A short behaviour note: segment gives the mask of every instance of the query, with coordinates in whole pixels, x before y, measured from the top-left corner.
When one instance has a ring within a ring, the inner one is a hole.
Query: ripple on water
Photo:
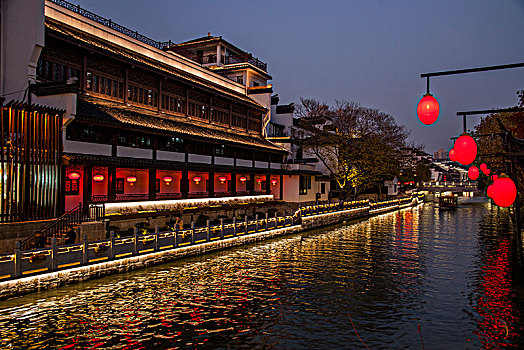
[[[350,322],[350,317],[360,335],[372,349],[420,348],[419,324],[427,348],[515,348],[522,343],[523,326],[518,308],[511,296],[514,292],[509,271],[510,224],[506,211],[493,208],[483,200],[464,201],[456,212],[441,212],[431,204],[376,217],[364,222],[287,237],[125,274],[118,275],[0,303],[0,347],[36,349],[53,348],[247,348],[362,348]],[[508,336],[502,337],[503,322],[508,326]]]

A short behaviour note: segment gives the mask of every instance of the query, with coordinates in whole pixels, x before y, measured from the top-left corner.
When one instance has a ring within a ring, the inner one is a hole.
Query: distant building
[[[435,160],[447,160],[448,158],[448,153],[445,149],[441,148],[438,151],[434,152],[434,156],[433,156]]]
[[[321,170],[319,160],[315,157],[310,155],[294,143],[296,133],[298,132],[294,116],[294,104],[280,105],[278,95],[272,96],[271,119],[267,127],[268,131],[268,139],[274,143],[284,148],[289,152],[282,167],[290,174],[284,177],[284,200],[288,202],[301,202],[324,201],[329,199],[330,185],[330,177],[328,173]]]

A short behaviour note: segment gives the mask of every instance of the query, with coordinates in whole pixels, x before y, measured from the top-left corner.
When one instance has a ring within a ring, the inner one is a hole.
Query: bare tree
[[[296,111],[298,131],[295,136],[297,144],[315,155],[336,181],[341,190],[341,197],[346,197],[350,189],[366,190],[375,187],[387,178],[393,176],[398,169],[399,163],[399,149],[406,144],[408,133],[404,127],[397,124],[392,116],[375,109],[363,107],[355,102],[337,101],[334,107],[330,107],[326,104],[310,99],[302,99]]]

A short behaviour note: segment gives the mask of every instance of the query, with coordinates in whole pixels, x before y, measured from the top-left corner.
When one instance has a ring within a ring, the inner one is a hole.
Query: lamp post
[[[524,67],[524,62],[517,63],[482,67],[455,70],[426,73],[421,74],[421,78],[426,78],[427,88],[427,92],[426,96],[429,92],[430,77],[453,75],[499,70],[516,68],[520,68]],[[521,231],[520,208],[518,192],[516,190],[515,199],[515,217],[517,233],[518,248],[521,265],[523,262],[522,240]],[[524,108],[509,108],[507,109],[474,111],[466,112],[458,112],[457,116],[463,116],[463,125],[464,133],[467,133],[467,124],[466,120],[468,115],[490,114],[499,112],[515,112],[524,111]],[[515,168],[513,151],[510,143],[508,152],[502,156],[510,157],[510,164],[513,175]],[[460,161],[455,148],[455,155],[460,163]],[[509,188],[512,186],[501,186],[501,188]],[[419,118],[423,121],[419,112]],[[496,181],[500,183],[500,178]],[[518,180],[517,176],[514,180]],[[522,155],[517,156],[522,158]],[[417,107],[417,113],[419,110]],[[465,164],[462,161],[461,164]],[[505,183],[509,183],[507,180]]]

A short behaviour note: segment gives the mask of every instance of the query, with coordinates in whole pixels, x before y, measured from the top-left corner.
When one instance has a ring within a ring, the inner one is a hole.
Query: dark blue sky
[[[281,103],[297,102],[300,97],[313,98],[332,104],[335,100],[353,100],[394,115],[398,122],[408,127],[415,143],[425,143],[428,153],[451,145],[449,138],[461,133],[462,123],[456,116],[457,111],[498,108],[517,105],[516,91],[524,88],[524,68],[435,78],[431,79],[431,91],[440,102],[441,112],[438,122],[431,126],[422,125],[416,116],[416,105],[425,91],[425,80],[420,77],[420,73],[491,65],[524,62],[524,0],[441,0],[435,1],[407,0],[390,0],[313,1],[303,0],[256,1],[140,0],[69,0],[91,11],[157,40],[180,42],[212,33],[218,35],[268,63],[268,69],[273,78],[274,92],[279,94]],[[471,127],[478,122],[479,117],[469,117]]]

